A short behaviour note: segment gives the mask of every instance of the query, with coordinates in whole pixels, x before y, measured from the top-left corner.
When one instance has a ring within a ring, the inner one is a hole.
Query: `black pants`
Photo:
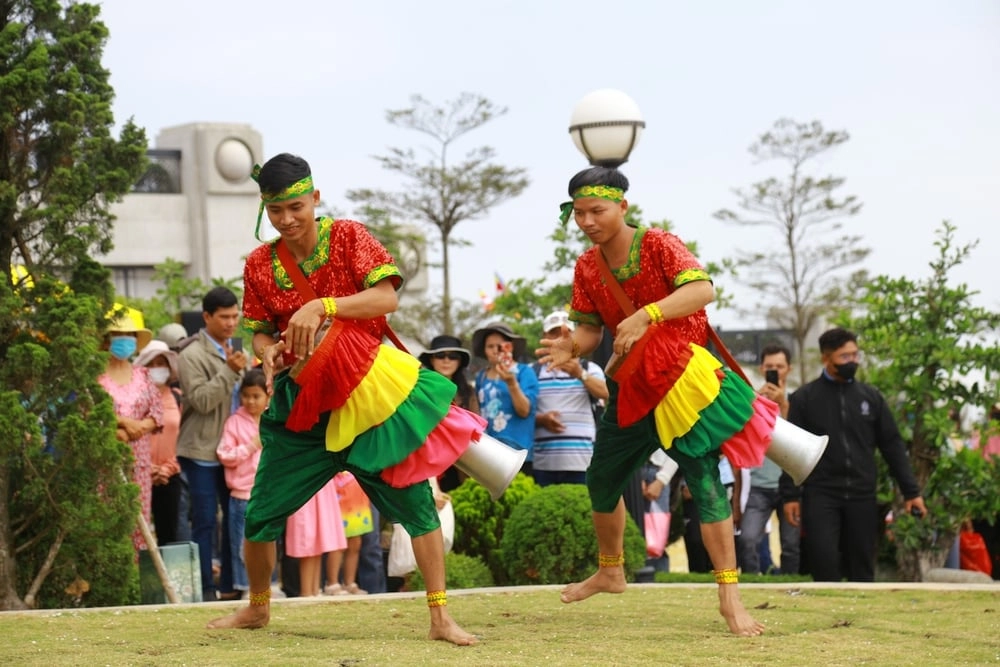
[[[161,546],[178,541],[179,506],[181,491],[181,477],[179,473],[170,478],[166,485],[153,485],[152,490],[152,502],[151,507],[152,517],[155,528],[157,544]]]
[[[875,497],[850,499],[844,499],[842,493],[806,488],[803,492],[801,514],[803,534],[809,572],[815,581],[841,581],[845,576],[848,581],[869,582],[874,581],[880,519]]]

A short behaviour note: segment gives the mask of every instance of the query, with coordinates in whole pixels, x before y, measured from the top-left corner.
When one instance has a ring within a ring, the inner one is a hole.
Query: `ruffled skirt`
[[[626,426],[636,422],[652,410],[660,442],[665,449],[675,446],[690,457],[701,457],[721,447],[731,464],[739,468],[760,466],[769,445],[779,409],[776,403],[758,394],[733,372],[722,368],[722,364],[705,348],[695,344],[682,344],[654,335],[642,350],[642,359],[623,377],[618,403],[619,424]]]
[[[459,458],[473,441],[477,441],[487,426],[481,417],[451,404],[456,388],[452,380],[422,366],[416,358],[391,346],[381,344],[367,333],[348,323],[336,321],[318,347],[313,356],[294,380],[286,373],[275,380],[271,409],[275,418],[284,418],[286,429],[297,432],[306,431],[326,419],[326,449],[337,452],[348,449],[348,462],[364,471],[379,474],[391,487],[402,488],[441,474]]]

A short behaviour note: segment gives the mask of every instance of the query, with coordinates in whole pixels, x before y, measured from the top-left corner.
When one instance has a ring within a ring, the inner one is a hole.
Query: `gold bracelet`
[[[738,571],[734,568],[728,568],[730,569],[713,570],[714,577],[717,584],[738,584]]]
[[[271,596],[271,591],[270,588],[262,592],[257,593],[249,592],[249,602],[250,606],[265,606],[269,604]]]
[[[598,564],[600,568],[613,567],[619,567],[624,566],[625,561],[624,554],[622,553],[614,556],[610,556],[602,554],[599,554]]]
[[[324,311],[327,317],[332,318],[336,316],[337,310],[337,305],[334,297],[322,297],[321,301],[324,307]]]
[[[643,308],[649,317],[651,323],[655,324],[664,321],[664,316],[661,310],[657,304],[654,302],[646,305]]]
[[[445,590],[426,592],[427,606],[430,607],[441,607],[447,605],[447,595]]]

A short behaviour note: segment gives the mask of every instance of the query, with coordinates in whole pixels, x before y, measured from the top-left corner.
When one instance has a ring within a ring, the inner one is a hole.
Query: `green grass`
[[[1000,662],[1000,588],[989,587],[973,590],[936,590],[921,586],[828,588],[794,584],[745,585],[743,600],[768,631],[760,638],[732,638],[718,612],[714,585],[632,585],[624,595],[601,595],[569,606],[558,602],[558,587],[451,592],[449,609],[459,623],[482,638],[478,647],[458,647],[426,640],[428,617],[422,594],[278,601],[273,604],[271,625],[257,631],[208,631],[204,624],[235,607],[235,603],[16,613],[0,613],[0,665],[348,665],[488,665],[492,666],[683,665],[977,665]]]

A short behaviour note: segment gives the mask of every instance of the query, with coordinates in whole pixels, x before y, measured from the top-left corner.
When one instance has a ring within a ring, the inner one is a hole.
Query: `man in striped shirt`
[[[585,483],[586,471],[591,459],[596,428],[594,416],[594,404],[609,397],[603,370],[597,364],[578,358],[573,358],[564,364],[550,369],[534,364],[539,381],[538,405],[536,411],[533,474],[536,483],[542,486],[566,483]],[[556,338],[562,335],[563,326],[572,331],[574,327],[566,311],[555,311],[543,320],[543,338]]]

